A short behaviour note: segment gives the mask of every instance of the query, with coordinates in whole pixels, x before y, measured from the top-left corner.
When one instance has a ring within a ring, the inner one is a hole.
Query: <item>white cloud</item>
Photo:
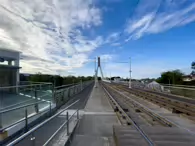
[[[118,32],[113,32],[115,33],[111,33],[106,39],[105,43],[112,43],[118,40],[120,35],[120,33]]]
[[[115,43],[111,44],[111,46],[120,46],[122,44],[120,43]]]
[[[164,1],[158,0],[154,1],[146,0],[144,2],[142,1],[139,3],[132,18],[128,20],[127,26],[125,31],[130,34],[130,37],[125,41],[128,41],[132,39],[137,39],[147,34],[152,34],[161,32],[165,31],[174,27],[179,27],[187,24],[191,22],[195,21],[195,4],[193,1],[191,4],[187,3],[188,1],[187,0],[183,0],[179,2],[177,1],[172,0],[172,1],[168,0]]]
[[[21,59],[22,72],[33,73],[39,72],[46,73],[55,74],[62,73],[66,74],[70,70],[75,68],[82,67],[84,63],[88,61],[88,54],[102,44],[102,37],[100,36],[92,40],[82,35],[81,30],[88,29],[95,26],[101,25],[102,22],[101,17],[101,11],[97,7],[93,6],[93,0],[68,0],[64,1],[58,0],[51,0],[43,1],[35,0],[31,1],[27,0],[14,1],[10,0],[1,0],[0,9],[0,47],[12,49],[17,50],[22,52],[22,61]]]
[[[146,60],[143,62],[137,61],[140,60],[139,56],[136,56],[132,58],[132,65],[131,63],[132,69],[131,67],[132,73],[132,78],[136,79],[147,78],[155,78],[159,77],[162,72],[170,70],[179,69],[180,69],[185,72],[189,71],[189,69],[187,69],[186,70],[185,65],[181,65],[181,63],[170,61],[161,61],[154,59],[150,59]],[[104,68],[103,69],[105,73],[109,76],[110,76],[110,72],[112,76],[120,76],[126,78],[126,77],[129,78],[129,63],[123,63],[109,62],[104,64]]]
[[[100,55],[101,60],[105,62],[110,61],[114,58],[114,55],[112,54],[104,54]]]

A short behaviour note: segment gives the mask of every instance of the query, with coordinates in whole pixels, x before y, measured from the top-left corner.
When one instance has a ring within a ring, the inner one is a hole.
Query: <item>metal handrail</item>
[[[28,100],[27,100],[13,104],[0,108],[0,111],[4,109],[5,109],[19,105],[27,102],[35,100],[36,99],[30,99]]]
[[[49,109],[51,114],[51,107],[52,103],[51,102],[53,101],[49,100],[44,100],[43,98],[43,100],[36,102],[23,105],[15,107],[16,105],[20,105],[21,103],[25,103],[29,101],[32,101],[30,100],[29,100],[15,104],[0,109],[0,115],[4,113],[10,112],[16,110],[23,108],[25,109],[26,107],[35,105],[37,104],[46,102],[49,103],[49,108],[43,111],[40,111],[38,109],[38,112],[35,112],[37,113],[30,116],[28,116],[28,109],[26,109],[24,115],[25,115],[24,118],[20,119],[17,121],[5,127],[2,127],[1,125],[0,132],[1,132],[8,128],[20,123],[24,121],[27,121],[28,124],[28,119],[35,116],[48,111]],[[76,86],[67,87],[69,88],[73,88],[78,86],[80,84],[73,84]],[[43,95],[38,97],[40,98],[37,98],[39,101],[41,97],[47,96],[47,94]],[[83,89],[82,87],[84,86],[81,86],[81,92]],[[90,83],[88,81],[84,83]],[[1,124],[1,118],[0,120],[0,126]],[[67,88],[63,89],[66,90],[67,90]],[[27,127],[27,126],[28,125],[24,126]],[[31,99],[34,100],[36,99]],[[85,84],[87,85],[89,84]],[[69,94],[68,96],[70,96]]]
[[[50,83],[46,84],[37,84],[27,85],[23,85],[9,86],[1,86],[0,89],[14,88],[17,87],[17,88],[20,87],[26,87],[31,86],[29,87],[34,86],[47,85],[53,85]]]
[[[40,101],[38,102],[34,102],[36,103],[27,104],[22,106],[14,107],[16,108],[11,108],[6,110],[0,111],[0,115],[1,114],[15,110],[23,108],[37,104],[45,102],[49,103],[47,102],[49,101]],[[49,102],[51,102],[50,100]]]
[[[54,89],[56,89],[69,86],[79,85],[80,83],[81,82],[76,82],[78,83],[74,83],[65,85],[55,87]],[[90,81],[86,81],[81,84],[88,82]]]
[[[191,85],[187,85],[173,84],[166,84],[160,83],[160,85],[165,86],[171,86],[175,87],[173,86],[178,87],[184,87],[195,88],[195,86]]]
[[[20,120],[13,123],[5,127],[0,129],[0,132],[4,131],[4,130],[13,126],[24,121],[29,119],[33,117],[41,114],[51,110],[51,108],[50,108],[48,109],[47,109],[43,111],[37,113],[30,116],[25,117],[21,119]],[[26,126],[27,126],[27,125],[26,124]]]
[[[24,134],[8,144],[7,146],[12,146],[18,143],[25,138],[35,131],[37,130],[50,121],[56,117],[69,108],[78,102],[80,101],[79,100],[75,101],[75,102],[71,104],[67,107],[54,115],[43,122],[39,124]]]
[[[171,88],[180,89],[191,90],[195,90],[195,88],[190,88],[177,86],[166,86],[162,85],[165,87]]]
[[[18,83],[25,83],[25,82],[29,83],[34,83],[47,84],[54,84],[51,82],[37,82],[25,81],[21,81]],[[30,84],[32,85],[34,84]]]
[[[75,110],[77,111],[73,113],[70,117],[71,118],[67,118],[69,119],[63,123],[56,131],[44,144],[43,146],[44,146],[48,145],[51,141],[58,133],[66,124],[67,126],[67,124],[73,117],[76,113],[78,113],[79,110]],[[68,116],[68,115],[67,114],[67,116]],[[77,116],[77,118],[78,118],[78,117]],[[68,133],[68,130],[67,131]]]
[[[80,84],[78,83],[72,83],[74,84],[70,84],[59,86],[58,86],[53,89],[56,89],[65,87],[69,86],[68,87]]]

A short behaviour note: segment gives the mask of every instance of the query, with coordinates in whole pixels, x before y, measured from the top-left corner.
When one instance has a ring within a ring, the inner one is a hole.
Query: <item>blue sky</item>
[[[181,69],[185,72],[189,71],[190,65],[194,59],[195,47],[195,4],[194,0],[70,0],[62,1],[58,0],[40,1],[36,0],[32,1],[24,0],[17,1],[7,0],[2,0],[0,7],[0,16],[2,19],[0,23],[0,47],[4,48],[17,50],[21,52],[21,72],[28,73],[35,73],[39,72],[51,74],[70,75],[93,75],[94,71],[94,57],[100,56],[102,61],[102,66],[105,76],[116,75],[124,77],[128,77],[129,64],[120,62],[128,62],[130,56],[132,59],[132,78],[158,77],[162,71],[177,69]]]

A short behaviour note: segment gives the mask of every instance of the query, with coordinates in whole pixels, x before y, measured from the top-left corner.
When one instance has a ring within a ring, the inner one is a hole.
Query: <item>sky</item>
[[[114,76],[129,77],[129,59],[131,56],[132,72],[132,77],[137,79],[144,78],[155,78],[159,76],[161,72],[176,69],[181,69],[185,72],[189,71],[191,62],[195,60],[195,0],[63,0],[9,0],[0,0],[0,48],[16,50],[21,52],[21,58],[20,65],[22,68],[19,72],[26,73],[36,73],[40,72],[46,74],[57,74],[63,76],[69,75],[82,76],[94,75],[94,58],[100,56],[104,76]]]

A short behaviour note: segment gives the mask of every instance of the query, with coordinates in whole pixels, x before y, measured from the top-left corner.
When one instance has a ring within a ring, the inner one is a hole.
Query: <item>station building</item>
[[[19,67],[20,56],[20,52],[13,50],[6,49],[2,48],[0,48],[0,87],[11,86],[16,86],[18,85],[20,80],[19,77],[19,73],[20,65]]]

